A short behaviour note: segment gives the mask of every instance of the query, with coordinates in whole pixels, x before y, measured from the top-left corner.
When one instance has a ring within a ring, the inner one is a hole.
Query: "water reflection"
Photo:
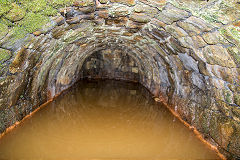
[[[197,139],[187,128],[171,115],[171,113],[162,105],[156,104],[147,90],[140,85],[123,82],[106,80],[108,81],[93,81],[91,82],[83,81],[76,85],[70,90],[60,96],[53,102],[36,113],[34,116],[27,120],[14,130],[5,136],[0,141],[0,159],[49,159],[54,160],[65,159],[69,160],[76,159],[143,159],[151,160],[174,159],[218,159],[217,155]]]

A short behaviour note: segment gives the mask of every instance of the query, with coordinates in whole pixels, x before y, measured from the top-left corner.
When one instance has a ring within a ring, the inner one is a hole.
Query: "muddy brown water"
[[[154,102],[150,94],[145,88],[138,84],[118,81],[104,80],[106,81],[82,81],[72,87],[46,106],[42,108],[31,117],[27,119],[13,130],[0,139],[0,159],[8,160],[9,159],[57,160],[90,160],[105,159],[110,160],[114,159],[133,160],[154,160],[177,159],[187,160],[198,159],[206,160],[211,159],[219,159],[216,153],[210,149],[203,143],[187,128],[167,110],[164,105]]]

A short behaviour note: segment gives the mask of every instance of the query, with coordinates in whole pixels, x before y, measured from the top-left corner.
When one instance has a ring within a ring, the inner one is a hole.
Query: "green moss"
[[[49,16],[53,16],[57,15],[59,7],[60,8],[69,6],[73,4],[75,0],[0,0],[0,17],[1,15],[0,24],[0,35],[1,33],[2,35],[4,30],[7,30],[7,26],[8,27],[11,33],[11,40],[15,41],[14,40],[23,38],[27,35],[25,34],[31,33],[39,29],[41,29],[43,25],[47,24],[49,21]],[[1,16],[4,15],[6,16]],[[0,36],[1,39],[1,35]]]
[[[7,25],[9,27],[15,26],[13,25],[15,24],[10,21],[4,18],[1,18],[0,21],[0,23]]]
[[[42,11],[46,8],[47,4],[47,1],[45,0],[22,0],[22,3],[24,7],[27,11],[34,12],[38,12]]]
[[[18,23],[19,26],[29,33],[31,33],[37,30],[38,29],[39,29],[45,24],[49,21],[49,18],[39,13],[37,13],[29,12],[23,20]]]
[[[15,3],[12,3],[12,9],[4,16],[11,21],[16,22],[14,21],[18,21],[22,19],[23,19],[26,13],[25,9],[24,9]]]
[[[240,40],[240,31],[235,28],[231,28],[230,31],[233,36],[237,39]]]
[[[15,26],[11,29],[13,34],[12,33],[12,38],[15,39],[20,39],[25,37],[27,33],[27,31],[21,26]],[[14,44],[14,41],[13,42]]]
[[[205,20],[211,23],[222,23],[218,20],[218,16],[213,14],[205,14],[201,15]]]
[[[9,50],[1,49],[0,50],[0,62],[2,62],[9,59],[11,56],[11,52]]]
[[[231,102],[232,97],[232,93],[231,95],[230,91],[226,90],[224,92],[224,96],[225,100],[227,103],[231,103],[232,101]]]
[[[48,16],[53,16],[57,15],[58,11],[58,10],[49,5],[47,6],[46,7],[42,12],[43,15]]]
[[[236,93],[234,96],[234,103],[240,106],[240,94]]]
[[[221,28],[220,31],[221,35],[227,39],[225,40],[227,40],[233,43],[239,47],[240,47],[240,31],[235,28],[237,27],[231,26],[226,28]]]
[[[55,7],[59,7],[68,6],[73,4],[75,0],[48,0],[48,1],[51,5]]]
[[[4,36],[5,38],[5,36],[8,32],[8,26],[2,23],[0,23],[0,38],[1,40]]]
[[[240,53],[238,52],[239,53],[235,52],[231,52],[231,54],[233,57],[236,63],[240,66]]]
[[[0,16],[1,16],[11,10],[12,7],[10,3],[6,1],[1,1],[0,4]]]

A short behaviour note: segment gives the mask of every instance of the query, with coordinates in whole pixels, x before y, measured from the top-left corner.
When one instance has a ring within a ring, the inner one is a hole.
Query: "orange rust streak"
[[[28,119],[33,116],[36,112],[46,106],[56,98],[60,95],[63,94],[61,93],[65,91],[69,88],[66,89],[62,91],[58,94],[54,96],[54,97],[50,99],[46,102],[41,105],[35,109],[29,114],[24,117],[23,118],[22,120],[18,121],[14,124],[6,129],[3,133],[0,134],[0,139],[5,135],[11,131],[15,128],[20,124],[23,123],[24,120]]]
[[[222,154],[220,152],[217,148],[217,147],[213,145],[203,138],[202,134],[193,126],[192,126],[182,119],[178,113],[177,113],[165,103],[165,102],[158,98],[154,98],[154,99],[156,102],[160,102],[164,104],[173,115],[181,121],[179,122],[181,122],[187,127],[188,127],[189,130],[193,131],[193,132],[199,140],[200,140],[210,149],[216,152],[219,157],[223,160],[227,160],[227,158]]]
[[[173,115],[177,118],[187,127],[196,135],[196,137],[208,146],[208,148],[216,152],[219,157],[223,160],[227,160],[225,156],[219,152],[219,150],[215,146],[211,144],[206,140],[203,137],[199,131],[197,131],[197,129],[189,124],[180,117],[179,114],[178,114],[164,102],[163,98],[157,98],[157,97],[153,99],[157,102],[160,102],[164,104]],[[33,115],[39,110],[44,107],[55,99],[65,91],[69,89],[68,87],[67,89],[66,89],[62,91],[58,94],[56,95],[52,98],[48,100],[48,101],[41,105],[33,111],[28,115],[27,115],[20,121],[18,121],[14,124],[6,129],[6,131],[1,134],[0,135],[0,139],[6,134],[11,131],[15,128],[25,120],[29,118]]]
[[[48,101],[43,104],[37,108],[28,115],[25,116],[22,120],[18,121],[14,124],[6,129],[0,136],[0,139],[6,134],[11,131],[15,128],[26,119],[30,118],[32,115],[45,106],[53,100],[54,99],[52,99]]]
[[[29,118],[33,115],[39,110],[44,107],[55,99],[64,92],[71,88],[72,86],[63,90],[58,94],[57,94],[46,102],[41,105],[40,106],[35,108],[34,111],[33,111],[29,114],[22,118],[24,119],[21,120],[14,123],[16,124],[14,124],[6,129],[3,133],[0,134],[0,139],[6,134],[11,131],[15,128],[21,123],[23,123],[24,120]],[[137,83],[137,81],[135,81],[127,80],[131,82]],[[98,78],[100,79],[105,79],[103,78]],[[96,78],[97,81],[99,79],[97,78]]]

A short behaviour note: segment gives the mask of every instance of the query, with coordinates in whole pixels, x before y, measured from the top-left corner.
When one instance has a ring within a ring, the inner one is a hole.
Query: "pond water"
[[[187,128],[167,110],[164,105],[154,102],[150,94],[145,88],[138,84],[134,83],[106,80],[100,81],[82,81],[78,83],[58,97],[52,102],[42,108],[30,118],[24,121],[13,130],[0,139],[0,159],[7,159],[62,160],[93,160],[102,159],[111,160],[115,159],[148,160],[182,159],[182,160],[191,159],[219,159],[216,153],[210,149],[204,144]]]

